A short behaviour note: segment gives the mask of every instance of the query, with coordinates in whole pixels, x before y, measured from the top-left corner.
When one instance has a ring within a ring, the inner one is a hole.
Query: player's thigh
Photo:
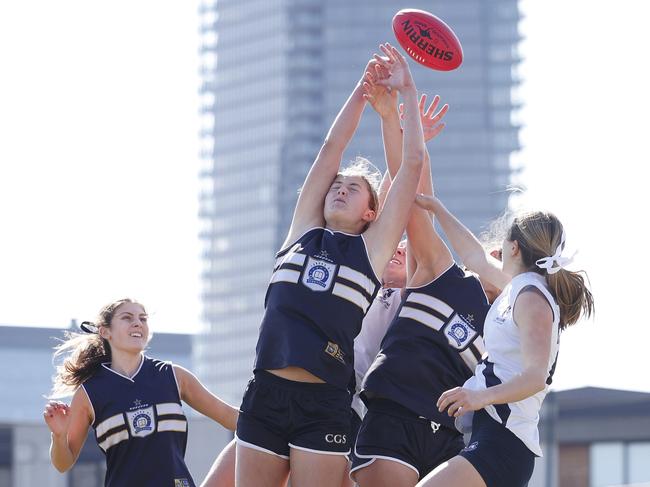
[[[414,487],[418,481],[418,473],[414,468],[395,461],[382,459],[375,459],[370,464],[361,468],[355,472],[355,478],[360,487],[388,487],[392,486],[409,487]]]
[[[342,481],[340,485],[342,486],[340,487],[355,487],[355,483],[350,477],[350,462],[348,461],[344,472]]]
[[[236,444],[234,438],[219,454],[213,463],[210,470],[200,486],[201,487],[235,487]]]
[[[475,487],[486,487],[485,483],[477,471],[468,460],[460,456],[456,456],[447,462],[443,463],[426,476],[421,482],[417,484],[417,487],[447,487],[452,486]]]
[[[235,481],[237,487],[285,487],[289,473],[289,460],[276,455],[255,449],[238,444],[236,448],[236,458]]]
[[[290,458],[291,472],[291,483],[292,487],[329,487],[341,484],[343,478],[346,472],[348,463],[346,456],[339,454],[317,453],[307,451],[295,448],[291,448]]]

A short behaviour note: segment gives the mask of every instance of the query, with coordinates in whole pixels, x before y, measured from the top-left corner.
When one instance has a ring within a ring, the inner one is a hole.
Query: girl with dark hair
[[[51,462],[61,473],[69,470],[75,463],[87,436],[88,428],[92,426],[99,446],[106,456],[107,468],[105,485],[118,487],[158,487],[164,485],[190,487],[195,485],[184,461],[187,433],[187,420],[180,400],[229,429],[234,430],[238,412],[208,391],[193,374],[182,367],[145,356],[144,352],[150,337],[147,313],[141,304],[129,299],[122,299],[105,306],[94,323],[84,322],[81,327],[87,334],[72,335],[56,349],[55,356],[68,355],[58,369],[51,398],[74,394],[70,405],[51,400],[44,409],[44,419],[51,431]]]
[[[541,456],[537,423],[542,402],[552,381],[558,355],[560,331],[593,313],[594,301],[581,272],[574,272],[565,268],[572,260],[562,255],[565,245],[565,230],[555,215],[540,211],[521,213],[513,221],[502,244],[501,263],[485,252],[479,241],[436,199],[430,196],[418,195],[417,204],[434,213],[454,248],[468,268],[502,291],[491,307],[485,320],[484,337],[487,355],[477,366],[474,375],[462,386],[445,391],[437,401],[438,410],[456,419],[458,430],[472,433],[469,445],[456,457],[438,467],[418,485],[432,487],[459,485],[470,487],[524,487],[532,475],[535,457]]]

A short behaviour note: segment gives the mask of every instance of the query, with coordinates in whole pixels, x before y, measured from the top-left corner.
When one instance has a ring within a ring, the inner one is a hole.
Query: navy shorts
[[[495,421],[485,410],[475,411],[472,423],[472,433],[468,446],[461,451],[460,455],[469,461],[479,473],[488,487],[525,487],[532,475],[535,461],[535,454],[527,448],[520,439],[503,425]]]
[[[349,460],[353,465],[358,460],[355,456],[355,448],[356,440],[360,428],[362,423],[362,420],[356,411],[352,408],[351,415],[352,413],[351,424],[351,436]]]
[[[237,424],[236,437],[238,444],[289,459],[290,447],[318,453],[348,455],[350,451],[351,396],[348,391],[326,383],[306,383],[288,380],[262,370],[255,372],[254,378],[250,380],[244,395]]]
[[[457,455],[464,445],[462,436],[459,432],[424,418],[395,402],[387,399],[376,398],[369,401],[368,410],[364,418],[356,440],[351,475],[356,471],[369,465],[377,459],[392,460],[411,468],[422,478],[440,464]]]

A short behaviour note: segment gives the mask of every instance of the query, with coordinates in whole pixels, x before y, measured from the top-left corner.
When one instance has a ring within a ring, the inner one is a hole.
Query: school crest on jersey
[[[154,406],[143,408],[132,411],[127,411],[126,413],[130,431],[132,437],[144,437],[152,434],[155,430],[155,419],[153,407]]]
[[[188,479],[184,478],[180,478],[182,479],[174,479],[174,487],[190,487],[190,483]]]
[[[309,257],[303,273],[302,283],[309,288],[315,291],[325,291],[329,290],[335,277],[336,265],[332,263],[316,259]]]
[[[472,343],[478,334],[475,328],[469,324],[467,320],[462,317],[456,312],[442,330],[451,346],[459,350],[463,350]]]

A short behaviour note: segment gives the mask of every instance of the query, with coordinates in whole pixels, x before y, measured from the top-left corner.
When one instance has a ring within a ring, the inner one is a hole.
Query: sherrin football
[[[434,70],[449,71],[457,68],[462,64],[463,54],[460,42],[450,27],[439,18],[428,12],[416,9],[402,9],[394,16],[392,24],[395,35],[399,43],[409,56],[419,63]]]

